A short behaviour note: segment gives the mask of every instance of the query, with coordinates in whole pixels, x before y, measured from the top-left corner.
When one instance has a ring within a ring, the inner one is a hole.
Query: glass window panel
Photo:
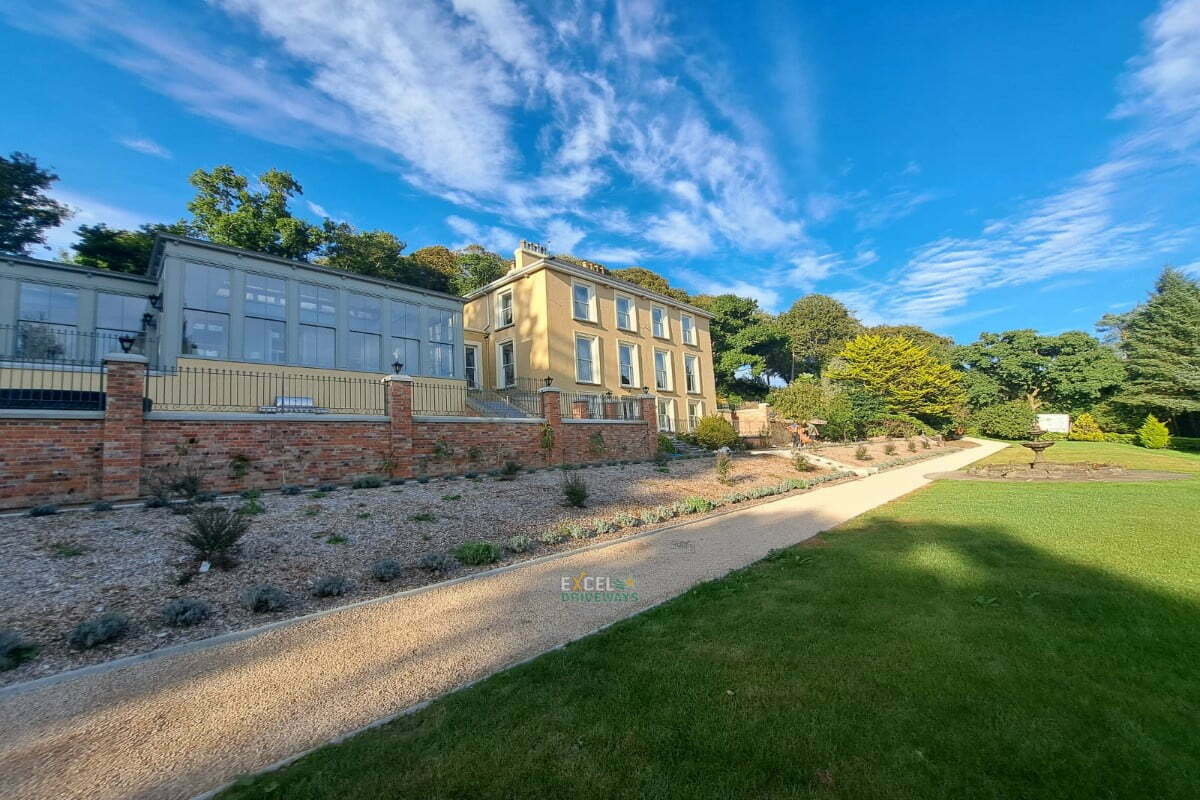
[[[652,309],[653,331],[654,336],[661,338],[667,338],[667,333],[666,310],[660,307],[655,307]]]
[[[453,377],[454,373],[453,346],[449,344],[429,343],[429,366],[427,371],[430,376],[437,377]]]
[[[320,327],[311,325],[299,325],[299,360],[302,364],[325,367],[333,367],[335,363],[335,353],[336,333],[333,328]]]
[[[245,273],[245,296],[244,313],[248,316],[282,320],[286,318],[286,282],[282,279],[264,276],[251,273]]]
[[[470,346],[466,346],[464,354],[464,378],[468,386],[472,388],[478,388],[479,384],[478,377],[478,351],[476,347]]]
[[[409,375],[422,374],[419,354],[420,348],[418,340],[398,337],[392,337],[391,341],[392,345],[391,357],[392,361],[399,361],[402,365],[402,373]]]
[[[632,299],[618,295],[616,299],[617,321],[618,327],[627,330],[633,330],[633,321],[634,317],[633,304]]]
[[[681,323],[682,337],[684,341],[689,344],[695,344],[695,335],[694,322],[692,317],[685,315],[681,317]]]
[[[669,389],[669,383],[670,375],[668,354],[662,351],[656,351],[654,356],[655,364],[655,371],[656,387],[659,389]]]
[[[432,342],[453,344],[454,340],[455,318],[455,312],[438,309],[428,309],[428,332],[427,339]]]
[[[78,290],[33,283],[22,283],[20,291],[20,305],[19,316],[20,320],[42,322],[73,326],[78,324]]]
[[[414,304],[400,301],[391,301],[391,334],[396,337],[418,339],[420,335],[420,307]]]
[[[594,382],[593,340],[587,337],[578,336],[576,340],[576,368],[577,380],[581,382]]]
[[[243,357],[250,360],[273,363],[284,363],[286,359],[286,323],[281,321],[247,317],[244,324],[243,345]]]
[[[586,320],[591,320],[591,289],[587,285],[581,284],[575,284],[573,288],[574,307],[573,311],[575,318]]]
[[[499,302],[498,325],[503,326],[511,325],[513,322],[513,295],[510,290],[499,295]]]
[[[378,372],[381,368],[380,336],[373,334],[354,331],[348,334],[347,343],[347,368],[357,370]]]
[[[698,366],[697,359],[693,356],[685,356],[684,360],[687,389],[690,392],[699,392],[699,387]]]
[[[631,345],[621,344],[618,345],[620,381],[622,386],[633,386],[635,382],[633,348]]]
[[[198,264],[188,264],[185,268],[184,295],[184,305],[188,308],[220,312],[229,312],[230,286],[230,272],[226,269]]]
[[[229,315],[189,309],[185,309],[183,316],[183,345],[182,350],[184,354],[223,358],[228,357],[228,333]]]
[[[299,300],[299,322],[332,327],[336,327],[336,290],[326,287],[308,284],[300,284],[298,292]]]
[[[515,351],[513,342],[509,341],[501,344],[499,348],[500,374],[502,386],[509,386],[515,384]]]
[[[78,337],[74,328],[49,323],[21,322],[18,327],[16,339],[16,355],[27,359],[48,360],[74,360],[80,357]]]
[[[351,330],[369,333],[381,333],[381,302],[376,298],[350,293],[347,300],[347,312],[349,320],[349,326]]]
[[[147,312],[148,304],[147,298],[105,293],[97,293],[96,328],[130,332],[139,332],[142,326],[141,317]]]

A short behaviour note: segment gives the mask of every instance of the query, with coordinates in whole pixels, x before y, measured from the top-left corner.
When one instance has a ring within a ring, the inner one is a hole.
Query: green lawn
[[[1083,442],[1061,441],[1045,452],[1045,460],[1056,462],[1108,462],[1134,469],[1200,473],[1200,453],[1186,453],[1170,450],[1150,450],[1134,445],[1097,442]],[[1000,464],[1027,463],[1032,456],[1029,450],[1015,444],[979,462]]]
[[[438,701],[424,711],[307,757],[288,768],[237,786],[225,798],[872,798],[1196,798],[1200,770],[1200,480],[1136,484],[1015,484],[943,481],[824,535],[820,543],[791,549],[596,635]],[[1128,449],[1175,468],[1198,471],[1196,458]]]

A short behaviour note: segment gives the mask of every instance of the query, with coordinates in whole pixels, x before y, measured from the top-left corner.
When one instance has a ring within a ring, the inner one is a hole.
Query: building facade
[[[716,396],[708,312],[611,276],[603,266],[552,258],[541,245],[522,241],[516,252],[513,268],[501,278],[467,296],[465,323],[464,377],[470,385],[501,390],[523,381],[538,382],[547,379],[574,396],[600,398],[610,391],[614,397],[631,397],[648,392],[656,395],[657,426],[664,431],[690,432],[702,416],[716,413]]]

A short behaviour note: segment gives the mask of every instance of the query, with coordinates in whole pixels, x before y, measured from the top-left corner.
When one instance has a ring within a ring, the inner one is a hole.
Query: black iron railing
[[[0,361],[18,361],[26,363],[66,364],[80,366],[99,366],[106,354],[126,352],[146,356],[153,364],[157,351],[157,339],[145,333],[100,330],[96,331],[82,331],[73,327],[36,322],[22,322],[15,325],[0,325]]]
[[[146,382],[147,409],[154,411],[184,411],[256,413],[266,415],[283,415],[295,413],[381,415],[386,414],[386,394],[384,385],[379,380],[352,378],[306,373],[265,372],[208,368],[180,367],[166,371],[148,370]]]
[[[423,381],[413,381],[413,413],[417,415],[522,418],[537,417],[541,416],[541,400],[536,388],[540,385],[529,379],[518,379],[513,384],[501,389],[470,387],[463,383]]]
[[[642,419],[640,400],[633,397],[616,395],[611,392],[581,392],[565,391],[559,393],[560,403],[560,413],[564,419],[593,419],[638,420]]]

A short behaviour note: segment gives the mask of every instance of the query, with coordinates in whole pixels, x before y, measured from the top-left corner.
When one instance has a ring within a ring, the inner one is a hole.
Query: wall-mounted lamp
[[[398,360],[396,360],[391,365],[396,375],[401,374],[404,364]]]
[[[544,387],[550,387],[553,382],[553,376],[548,376],[543,379]]]
[[[605,397],[607,400],[611,400],[613,396],[613,392],[611,390],[607,390],[605,393]]]
[[[155,329],[157,326],[157,321],[154,315],[148,312],[143,315],[141,320],[143,329]]]
[[[118,337],[118,342],[122,350],[122,352],[128,354],[131,350],[132,346],[135,341],[135,337],[127,335]]]
[[[157,294],[148,295],[148,299],[152,308],[159,311],[163,310],[163,296],[161,292]]]
[[[649,387],[647,386],[643,386],[642,389],[642,393],[645,394],[649,394]]]

